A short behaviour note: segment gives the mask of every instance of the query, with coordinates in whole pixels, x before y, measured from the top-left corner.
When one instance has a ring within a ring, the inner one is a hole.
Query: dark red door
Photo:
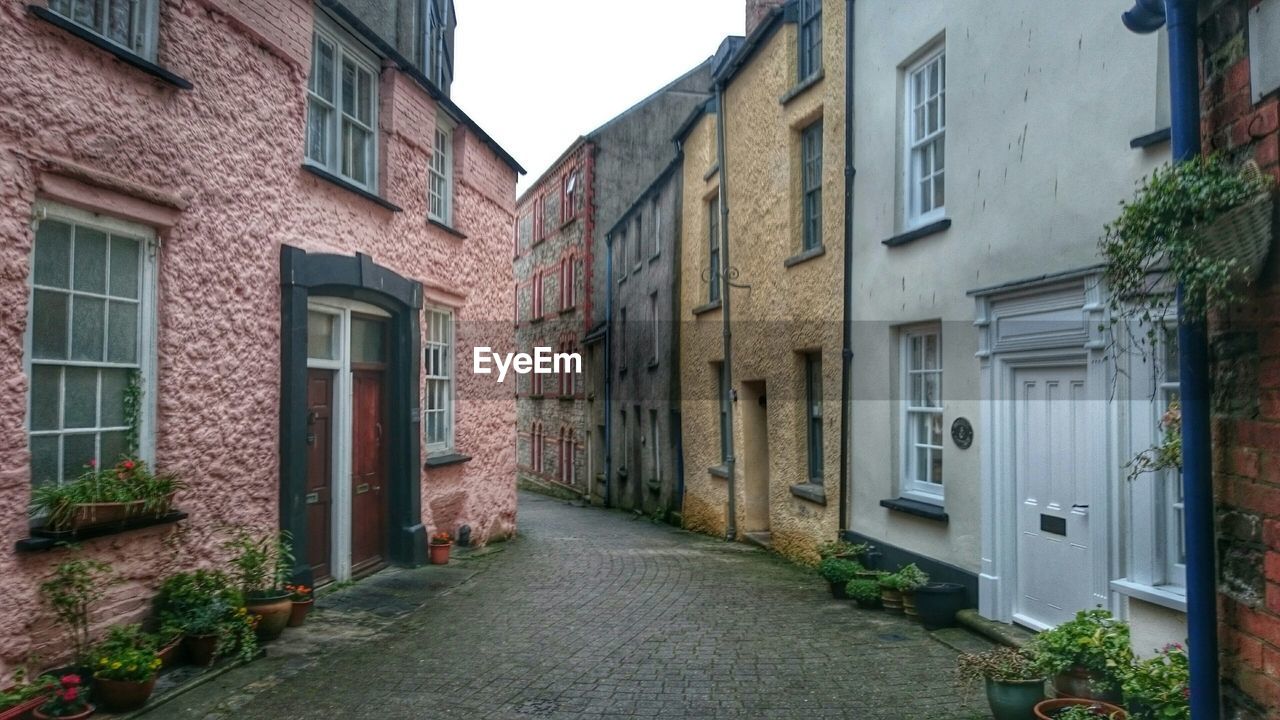
[[[367,572],[381,565],[384,558],[387,510],[384,492],[386,473],[386,437],[384,373],[382,369],[353,368],[352,507],[352,563],[353,573]]]
[[[309,369],[308,374],[307,457],[307,552],[315,583],[319,584],[330,579],[332,575],[331,560],[332,444],[332,416],[331,409],[335,374],[333,370]]]

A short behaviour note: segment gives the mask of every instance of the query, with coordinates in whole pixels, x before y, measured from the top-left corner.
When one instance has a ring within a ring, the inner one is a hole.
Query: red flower
[[[88,467],[92,468],[96,468],[97,464],[97,463],[96,459],[90,459],[87,464]]]
[[[68,702],[74,702],[78,696],[78,687],[69,687],[62,694],[63,699]]]
[[[135,468],[135,463],[131,460],[126,459],[121,464],[123,468],[127,470],[131,470]]]
[[[60,683],[65,686],[78,686],[81,682],[81,678],[76,674],[68,674],[59,678]]]

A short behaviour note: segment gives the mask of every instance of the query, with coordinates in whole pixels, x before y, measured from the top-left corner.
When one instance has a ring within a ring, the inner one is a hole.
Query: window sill
[[[577,220],[579,216],[575,214],[575,215],[569,218],[562,221],[560,225],[560,230],[563,230]]]
[[[722,465],[711,467],[707,469],[710,476],[724,479],[728,479],[728,470],[726,466]]]
[[[805,262],[822,256],[826,254],[825,245],[819,245],[815,247],[793,256],[784,260],[784,268],[790,268]]]
[[[715,164],[705,172],[703,177],[704,181],[708,181],[716,175],[719,171],[719,164],[718,162]]]
[[[1187,601],[1184,594],[1180,594],[1158,587],[1141,584],[1122,578],[1110,582],[1110,589],[1120,594],[1181,612],[1187,612]]]
[[[904,498],[882,499],[879,505],[890,510],[907,514],[926,519],[944,523],[949,522],[949,516],[941,506],[916,500]]]
[[[659,366],[659,361],[656,359],[651,359],[647,365],[647,369],[651,371],[657,369]]]
[[[558,311],[561,316],[573,313],[576,309],[575,307],[571,306],[569,307],[562,308]]]
[[[619,276],[618,281],[617,281],[620,286],[626,282],[628,276],[624,273]]]
[[[905,232],[882,241],[885,246],[896,247],[933,235],[943,232],[951,227],[952,221],[948,217],[928,224],[915,229]]]
[[[465,240],[469,237],[468,236],[450,225],[434,218],[428,217],[428,224],[442,230],[458,239]]]
[[[116,524],[107,525],[75,531],[57,532],[45,531],[39,528],[32,528],[32,536],[19,540],[15,544],[16,551],[20,553],[40,552],[53,549],[64,543],[79,543],[90,539],[121,534],[140,529],[177,523],[188,518],[188,513],[181,511],[173,511],[163,516],[136,518]]]
[[[558,400],[562,402],[572,402],[578,400],[578,396],[571,394],[561,395],[557,396]]]
[[[632,269],[631,274],[638,274],[642,270],[644,265],[643,262],[638,262],[634,264]]]
[[[619,376],[623,376],[627,373],[628,367],[625,365],[620,365],[618,371]]]
[[[1171,128],[1168,127],[1137,137],[1131,140],[1129,144],[1131,149],[1143,149],[1169,142],[1171,138]]]
[[[826,505],[825,487],[820,483],[808,482],[807,483],[795,484],[790,486],[790,491],[792,495],[798,498],[824,506]]]
[[[530,394],[525,397],[529,398],[527,399],[540,400],[544,399],[544,394],[540,393]]]
[[[28,6],[29,12],[37,18],[53,25],[109,53],[119,60],[181,90],[192,90],[194,85],[188,80],[183,78],[128,49],[116,44],[97,34],[43,7],[34,4]]]
[[[704,314],[721,308],[722,304],[720,300],[714,300],[695,307],[692,310],[692,314],[696,316]]]
[[[536,316],[530,318],[527,322],[531,325],[541,324],[544,321],[544,317],[540,316]]]
[[[784,106],[816,85],[824,79],[824,72],[822,68],[808,78],[800,82],[791,89],[779,97],[779,103]]]
[[[648,264],[652,264],[656,262],[661,259],[661,253],[653,253],[648,260]]]
[[[392,212],[403,212],[401,208],[378,195],[362,188],[324,169],[309,163],[304,163],[301,169],[319,178],[366,199]]]
[[[469,462],[472,458],[471,456],[452,452],[428,457],[424,464],[424,468],[436,468],[449,466]]]

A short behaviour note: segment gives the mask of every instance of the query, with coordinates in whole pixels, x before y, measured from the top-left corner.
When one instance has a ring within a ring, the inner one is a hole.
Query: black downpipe
[[[721,268],[718,280],[721,285],[723,357],[721,369],[724,389],[720,399],[722,411],[728,419],[727,436],[724,440],[726,451],[724,461],[727,477],[727,507],[726,540],[732,541],[737,539],[736,510],[736,466],[733,429],[732,374],[732,343],[729,275],[730,271],[728,222],[729,214],[727,195],[726,118],[724,86],[722,81],[716,84],[717,106],[717,144],[720,224],[721,242]]]
[[[839,474],[839,531],[842,533],[849,528],[850,499],[849,494],[849,437],[851,429],[851,372],[853,356],[851,332],[853,272],[853,188],[856,171],[853,164],[853,134],[854,78],[853,73],[854,27],[854,0],[846,0],[845,19],[844,181],[843,270],[843,309],[841,371],[841,420]]]

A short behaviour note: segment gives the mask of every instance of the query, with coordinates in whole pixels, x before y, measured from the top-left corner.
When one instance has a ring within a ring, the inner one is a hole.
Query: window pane
[[[356,79],[357,69],[354,63],[349,60],[344,58],[342,64],[342,81],[341,106],[344,113],[352,116],[356,116]]]
[[[74,289],[97,293],[106,293],[106,257],[107,239],[105,233],[94,229],[77,227],[75,234]]]
[[[308,119],[308,134],[307,157],[323,165],[328,165],[330,161],[328,153],[329,142],[329,130],[333,111],[313,99],[309,102]]]
[[[929,407],[940,407],[940,403],[939,399],[940,393],[940,376],[934,373],[930,373],[921,376],[923,387],[923,397],[921,401],[922,406]]]
[[[317,44],[315,64],[312,79],[312,91],[331,103],[333,102],[334,86],[333,80],[334,64],[334,47],[324,40],[317,37]]]
[[[910,477],[915,480],[921,482],[928,482],[929,449],[924,447],[916,447],[914,451],[914,465]]]
[[[45,359],[67,359],[67,332],[69,296],[65,293],[40,290],[35,290],[34,295],[31,321],[32,335],[32,352],[34,357]]]
[[[358,89],[357,116],[360,121],[368,126],[372,126],[372,76],[369,72],[358,71]]]
[[[71,360],[103,361],[104,324],[105,302],[101,299],[75,295],[72,299],[72,331]]]
[[[99,28],[98,0],[72,0],[71,5],[74,11],[73,19],[79,23],[95,29]]]
[[[313,311],[308,313],[308,357],[313,359],[332,360],[336,359],[334,343],[335,315]]]
[[[923,368],[922,347],[922,338],[919,336],[914,336],[910,338],[910,352],[909,365],[910,369],[917,370]]]
[[[62,288],[69,288],[71,229],[69,225],[51,220],[47,220],[40,223],[36,236],[34,258],[34,281],[38,285]]]
[[[131,5],[137,0],[108,0],[107,29],[106,35],[111,39],[125,46],[132,47],[131,38]]]
[[[109,292],[112,296],[124,298],[137,299],[139,288],[139,243],[135,240],[123,237],[113,236],[111,240],[110,282]]]
[[[59,451],[59,436],[32,436],[30,440],[31,462],[31,478],[34,486],[58,481]]]
[[[108,362],[125,363],[133,363],[137,362],[138,340],[138,315],[139,305],[135,303],[112,301],[109,305],[109,327],[107,357]]]
[[[933,207],[943,207],[945,204],[945,193],[944,176],[940,174],[933,178]]]
[[[34,431],[59,429],[59,406],[61,369],[55,366],[33,365],[31,374],[30,405],[30,429]]]
[[[69,367],[65,368],[65,395],[64,428],[88,428],[95,427],[97,423],[97,392],[98,372],[96,368]]]
[[[923,337],[924,351],[924,369],[937,369],[939,366],[937,361],[938,357],[938,339],[937,335],[930,334]]]
[[[101,410],[100,427],[123,427],[127,425],[125,406],[125,395],[129,380],[130,370],[105,368],[100,371],[101,395]]]
[[[356,362],[385,362],[385,353],[384,324],[378,321],[353,316],[351,330],[351,359]]]
[[[938,485],[942,485],[942,455],[941,450],[935,449],[929,450],[930,464],[929,473],[931,482]]]
[[[86,465],[92,460],[97,460],[96,443],[96,434],[64,435],[63,444],[63,478],[67,480],[73,479],[86,471]]]
[[[114,464],[131,453],[127,447],[126,435],[125,431],[113,431],[100,434],[100,447],[99,454],[100,464]]]

